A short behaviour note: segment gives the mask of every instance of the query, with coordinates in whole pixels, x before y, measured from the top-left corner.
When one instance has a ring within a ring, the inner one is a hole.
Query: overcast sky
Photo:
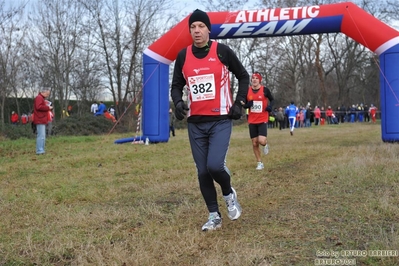
[[[184,17],[193,11],[198,8],[199,9],[206,11],[213,11],[211,10],[206,10],[204,3],[203,2],[205,1],[193,0],[173,0],[173,5],[177,11],[182,11],[185,13]],[[37,0],[5,0],[6,4],[11,4],[15,6],[24,3],[28,2],[28,4],[33,4],[39,1]],[[248,1],[253,3],[257,0],[250,0]],[[154,0],[152,1],[157,1],[155,0]]]
[[[174,10],[176,11],[178,20],[179,19],[183,19],[197,8],[202,10],[205,11],[213,11],[211,10],[207,10],[204,4],[204,0],[174,0],[173,3]],[[21,4],[22,3],[28,3],[28,5],[37,3],[39,1],[37,0],[5,0],[5,3],[9,5],[17,6]],[[249,3],[244,6],[243,10],[253,10],[256,5],[254,4],[258,2],[257,0],[248,0]],[[399,21],[396,21],[389,23],[389,27],[390,26],[398,30],[399,30]],[[155,1],[157,0],[153,0],[151,1]],[[337,2],[341,2],[339,1],[337,0]]]

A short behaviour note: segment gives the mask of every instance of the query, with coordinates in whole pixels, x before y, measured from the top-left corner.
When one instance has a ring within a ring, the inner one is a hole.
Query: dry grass
[[[362,124],[347,124],[295,130],[295,135],[291,138],[287,130],[269,129],[270,154],[264,157],[265,171],[257,171],[246,125],[234,127],[227,164],[233,174],[232,181],[243,209],[243,216],[234,222],[224,218],[222,230],[204,233],[199,230],[207,217],[205,205],[199,191],[194,164],[191,156],[186,130],[177,130],[177,136],[166,143],[146,145],[113,144],[114,139],[127,136],[75,137],[58,137],[48,139],[46,156],[34,155],[34,140],[4,141],[0,142],[0,265],[262,265],[313,265],[320,252],[350,250],[399,250],[399,196],[399,144],[382,143],[380,125]],[[357,265],[399,265],[399,256],[382,257],[354,257]],[[225,207],[219,194],[222,215],[226,217]]]

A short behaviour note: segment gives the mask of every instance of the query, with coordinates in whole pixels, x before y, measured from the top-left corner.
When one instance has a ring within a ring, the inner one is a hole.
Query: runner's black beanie
[[[210,20],[206,12],[202,11],[203,10],[196,9],[191,15],[189,19],[189,30],[190,28],[192,23],[198,21],[200,21],[204,23],[207,27],[210,32],[211,30],[211,25]]]

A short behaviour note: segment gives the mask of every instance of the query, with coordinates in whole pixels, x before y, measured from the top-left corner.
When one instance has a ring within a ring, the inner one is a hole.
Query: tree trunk
[[[320,59],[320,48],[322,41],[322,34],[319,34],[317,39],[316,46],[315,57],[316,55],[315,62],[315,63],[318,75],[320,82],[320,88],[319,86],[321,93],[323,106],[326,106],[327,104],[327,98],[325,82],[325,78],[323,68]]]

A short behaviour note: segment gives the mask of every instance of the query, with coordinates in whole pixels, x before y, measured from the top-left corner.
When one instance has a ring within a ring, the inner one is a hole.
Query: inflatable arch
[[[341,32],[363,45],[379,56],[381,70],[380,75],[381,119],[382,141],[387,142],[399,142],[399,100],[397,96],[399,91],[399,32],[380,21],[356,5],[350,2],[315,6],[236,11],[232,12],[208,12],[212,26],[210,39],[245,38],[312,34],[321,33],[334,33]],[[143,64],[144,78],[143,87],[142,126],[143,138],[149,138],[150,142],[167,142],[169,138],[169,66],[176,58],[179,51],[192,43],[188,27],[188,16],[146,49],[143,56]]]

